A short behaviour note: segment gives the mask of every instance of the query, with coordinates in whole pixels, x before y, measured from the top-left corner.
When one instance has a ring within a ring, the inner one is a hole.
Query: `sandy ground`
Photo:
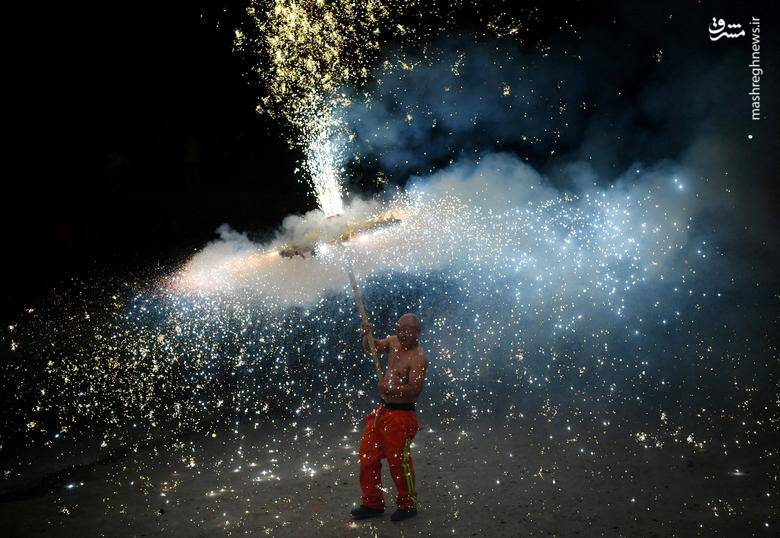
[[[777,476],[766,460],[767,449],[748,448],[727,452],[671,441],[660,447],[641,441],[624,428],[611,427],[583,433],[571,424],[523,419],[510,422],[469,421],[436,428],[422,417],[413,448],[421,513],[415,518],[398,524],[390,521],[395,491],[384,464],[383,478],[389,510],[381,517],[352,523],[348,514],[359,498],[357,448],[360,432],[344,419],[312,427],[300,422],[283,429],[269,424],[143,447],[113,459],[36,477],[32,466],[28,483],[5,484],[0,503],[3,536],[220,536],[224,535],[277,536],[709,536],[777,536]]]

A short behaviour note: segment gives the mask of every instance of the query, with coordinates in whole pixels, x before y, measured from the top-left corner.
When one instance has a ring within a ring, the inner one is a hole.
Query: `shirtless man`
[[[365,428],[360,444],[359,452],[360,464],[361,505],[350,513],[356,520],[381,515],[384,511],[384,500],[381,488],[381,459],[386,458],[398,493],[396,499],[397,509],[391,516],[392,521],[401,521],[417,515],[417,496],[414,473],[410,452],[410,444],[418,429],[414,405],[423,388],[427,369],[427,358],[419,344],[420,322],[414,314],[403,314],[397,323],[396,335],[374,340],[378,353],[390,352],[385,376],[377,383],[381,401],[365,419]],[[369,324],[363,324],[363,348],[368,351],[368,335],[374,328]]]

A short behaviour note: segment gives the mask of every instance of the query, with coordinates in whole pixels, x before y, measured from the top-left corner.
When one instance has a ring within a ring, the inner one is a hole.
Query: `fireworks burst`
[[[345,0],[334,2],[311,0],[300,2],[277,0],[273,2],[253,2],[247,13],[252,24],[249,35],[237,29],[234,42],[237,50],[259,58],[258,73],[268,91],[258,106],[258,112],[282,116],[292,125],[298,138],[296,144],[303,148],[306,160],[304,167],[321,209],[329,216],[342,210],[342,191],[340,174],[342,151],[338,144],[339,126],[334,119],[334,108],[348,103],[337,92],[339,87],[368,76],[368,67],[380,45],[376,35],[389,12],[382,2]]]
[[[696,277],[718,250],[705,242],[693,241],[695,188],[681,171],[665,168],[647,171],[640,182],[628,181],[566,193],[546,186],[546,180],[510,156],[500,155],[452,168],[382,202],[352,202],[340,218],[359,220],[392,212],[404,217],[393,225],[361,231],[334,242],[324,235],[314,243],[315,256],[283,258],[277,248],[282,242],[334,221],[320,211],[287,220],[276,241],[259,246],[240,234],[223,230],[223,239],[208,245],[180,268],[155,278],[101,289],[79,283],[49,308],[31,310],[9,332],[15,360],[4,364],[6,382],[15,386],[5,429],[23,433],[24,443],[55,447],[67,439],[97,439],[101,447],[118,447],[167,433],[174,436],[259,426],[268,416],[294,420],[361,412],[372,400],[370,363],[362,358],[345,268],[357,268],[374,322],[387,327],[404,311],[418,312],[425,325],[424,343],[432,357],[429,385],[419,411],[445,426],[463,413],[476,420],[501,408],[507,419],[535,413],[548,418],[614,423],[624,414],[639,413],[650,422],[662,415],[661,432],[628,432],[645,444],[650,437],[657,446],[691,437],[699,448],[723,441],[721,426],[697,430],[695,438],[673,424],[684,419],[687,408],[675,398],[709,398],[698,385],[689,385],[684,373],[692,365],[732,377],[750,351],[718,339],[698,312],[722,308],[721,289]],[[737,390],[730,405],[736,422],[756,411]],[[743,382],[748,395],[760,383],[759,368]],[[714,341],[730,351],[713,357]]]
[[[234,47],[237,52],[252,59],[256,73],[265,90],[257,106],[257,112],[284,118],[293,128],[293,144],[301,148],[305,156],[303,168],[320,208],[328,215],[339,214],[343,208],[342,177],[343,161],[348,151],[349,128],[341,120],[352,103],[354,89],[364,92],[364,102],[371,103],[371,93],[366,84],[378,60],[383,45],[392,40],[419,48],[424,42],[452,26],[463,7],[459,1],[448,1],[435,6],[415,1],[341,0],[330,2],[319,0],[292,1],[284,0],[254,0],[248,9],[245,24],[235,31]],[[502,2],[495,2],[495,13],[485,18],[485,27],[497,35],[516,35],[520,24],[501,9]],[[393,70],[413,70],[402,55],[394,61],[383,63],[384,74],[389,75]],[[410,26],[399,22],[407,19],[428,21],[428,25]]]
[[[343,157],[343,147],[339,142],[340,129],[338,124],[328,110],[323,115],[311,118],[310,127],[311,132],[306,146],[306,166],[320,209],[328,216],[340,214],[343,210],[343,196],[340,175]]]

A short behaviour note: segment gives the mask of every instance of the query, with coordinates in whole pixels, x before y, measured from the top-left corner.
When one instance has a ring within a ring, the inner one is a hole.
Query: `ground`
[[[747,447],[734,453],[670,440],[660,447],[623,427],[607,426],[589,431],[554,420],[524,418],[465,420],[444,426],[420,416],[420,429],[412,447],[420,505],[418,517],[401,523],[390,522],[395,491],[384,464],[383,477],[389,509],[381,518],[352,522],[348,514],[359,499],[357,449],[360,431],[344,418],[309,427],[302,422],[286,422],[286,429],[268,422],[245,430],[219,431],[175,441],[163,440],[100,461],[84,452],[81,457],[93,462],[52,473],[52,462],[31,466],[26,481],[7,483],[0,497],[0,514],[5,536],[219,536],[223,535],[348,537],[373,536],[776,536],[777,516],[772,514],[777,483],[759,457],[758,449]]]

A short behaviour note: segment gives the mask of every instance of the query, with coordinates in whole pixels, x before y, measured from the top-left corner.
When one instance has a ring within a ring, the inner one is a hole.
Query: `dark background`
[[[232,49],[233,26],[241,19],[246,1],[169,4],[110,3],[97,10],[59,6],[44,12],[21,14],[17,20],[24,32],[12,57],[19,76],[10,84],[19,92],[7,105],[15,118],[12,151],[4,198],[3,221],[7,243],[4,319],[33,304],[72,276],[118,275],[180,258],[214,237],[214,230],[224,222],[259,239],[268,236],[285,215],[314,209],[316,201],[294,172],[301,155],[288,145],[289,128],[281,122],[255,113],[255,101],[264,91]],[[687,57],[691,70],[720,58],[725,50],[710,45],[705,32],[711,17],[762,17],[762,64],[769,73],[778,61],[770,2],[745,5],[685,1],[654,3],[557,2],[535,10],[520,2],[512,4],[521,16],[533,12],[526,35],[529,47],[542,40],[554,40],[561,46],[583,44],[603,52],[600,60],[586,69],[609,71],[628,100],[647,83],[654,51],[662,48]],[[768,73],[761,91],[764,121],[750,126],[748,100],[723,105],[735,109],[736,122],[720,127],[742,140],[755,171],[749,188],[777,207],[775,113],[778,107]],[[543,170],[555,165],[548,153],[532,154],[530,163]],[[580,39],[560,37],[564,21],[580,29]],[[723,85],[737,84],[747,92],[747,67]],[[599,114],[620,113],[621,103],[605,104]],[[580,140],[574,135],[559,153],[574,149]],[[749,146],[744,134],[751,129],[760,143]],[[361,190],[361,178],[350,178],[351,190]],[[629,165],[633,155],[623,155],[616,168]],[[747,58],[748,40],[737,45]],[[471,24],[463,14],[463,26]]]

